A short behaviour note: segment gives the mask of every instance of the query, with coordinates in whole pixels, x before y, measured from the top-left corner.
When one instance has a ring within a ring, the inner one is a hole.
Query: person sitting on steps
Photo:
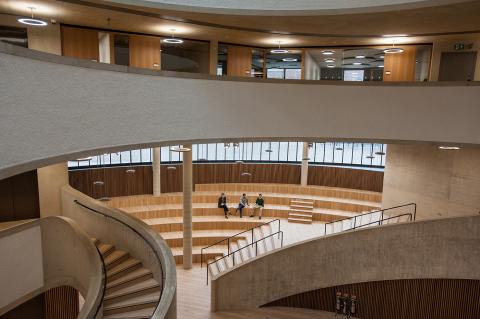
[[[250,217],[254,217],[256,210],[260,211],[259,212],[259,219],[263,218],[262,217],[262,213],[264,206],[264,200],[262,194],[259,194],[254,205],[252,209],[252,213],[251,213]]]
[[[225,194],[223,193],[221,193],[221,195],[218,199],[218,208],[223,208],[226,220],[228,217],[227,213],[229,213],[229,210],[227,204],[227,199]]]
[[[236,212],[239,211],[240,213],[240,218],[244,217],[243,216],[243,208],[250,205],[249,204],[248,199],[245,193],[240,197],[240,199],[239,204],[236,210]]]

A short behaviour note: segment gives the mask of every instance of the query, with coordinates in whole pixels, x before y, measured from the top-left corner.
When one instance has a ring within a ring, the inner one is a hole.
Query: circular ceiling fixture
[[[174,44],[180,44],[184,42],[182,39],[177,38],[176,39],[174,35],[176,30],[174,29],[170,29],[172,33],[172,36],[169,38],[163,39],[162,41],[163,43]]]
[[[100,186],[104,185],[104,182],[99,180],[98,181],[94,181],[93,184],[93,185]]]
[[[169,166],[168,165],[167,170],[176,170],[176,167],[174,166]]]
[[[270,52],[276,54],[282,54],[287,53],[290,51],[286,49],[282,49],[281,46],[281,41],[278,41],[278,48],[276,49],[271,49]]]
[[[461,148],[457,146],[439,146],[439,149],[444,150],[458,150]]]
[[[241,173],[241,176],[252,176],[252,174],[248,172],[245,172]]]
[[[359,55],[354,57],[357,59],[363,59],[367,57],[363,55]]]
[[[27,8],[31,10],[31,17],[29,18],[25,17],[21,17],[17,19],[18,22],[24,24],[32,26],[46,26],[47,24],[47,22],[40,19],[38,19],[34,18],[34,13],[32,12],[36,9],[33,7],[29,7]]]
[[[336,53],[332,50],[323,50],[322,53],[324,55],[332,55]]]
[[[296,58],[283,58],[282,61],[285,62],[296,62],[299,60]]]
[[[335,68],[335,65],[333,65],[329,64],[328,66],[327,64],[327,68]]]
[[[171,148],[170,146],[170,151],[175,152],[187,152],[191,151],[191,149],[186,147],[178,146],[172,146]]]
[[[88,157],[76,159],[74,161],[80,162],[81,161],[90,161],[94,158],[90,156]]]
[[[384,68],[384,65],[380,65],[377,67],[381,68]]]
[[[404,49],[397,47],[393,47],[395,46],[388,48],[387,48],[384,50],[383,51],[384,53],[389,54],[393,54],[400,53],[404,52]]]
[[[323,60],[325,61],[323,62],[330,63],[334,63],[335,61],[335,59],[333,58],[328,58]]]
[[[130,174],[134,174],[136,172],[135,169],[131,168],[129,169],[128,170],[127,168],[126,173]]]
[[[362,65],[362,63],[360,62],[354,62],[351,64],[356,65]]]

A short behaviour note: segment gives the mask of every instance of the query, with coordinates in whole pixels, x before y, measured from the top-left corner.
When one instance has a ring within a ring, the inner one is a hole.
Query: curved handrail
[[[156,257],[161,268],[162,277],[161,288],[161,292],[159,298],[155,307],[155,313],[159,306],[161,298],[162,298],[164,287],[164,282],[166,278],[165,276],[165,272],[163,270],[162,264],[162,260],[157,251],[149,241],[139,232],[134,228],[127,223],[101,212],[86,205],[75,199],[73,202],[78,205],[93,212],[101,215],[105,217],[110,218],[116,221],[121,223],[127,227],[134,232],[144,240],[150,247],[156,256]],[[106,266],[103,263],[104,267]],[[103,257],[102,260],[103,262]]]
[[[241,234],[249,232],[252,232],[252,243],[254,238],[254,234],[253,233],[254,229],[260,228],[263,226],[268,225],[274,222],[278,222],[278,229],[280,232],[280,226],[281,224],[280,219],[275,219],[270,221],[246,230],[238,233],[229,237],[223,239],[208,246],[202,248],[201,251],[201,269],[203,266],[203,252],[204,250],[217,245],[223,242],[227,241],[227,245],[228,255],[230,254],[230,247],[229,242],[230,244],[230,239],[234,238]]]

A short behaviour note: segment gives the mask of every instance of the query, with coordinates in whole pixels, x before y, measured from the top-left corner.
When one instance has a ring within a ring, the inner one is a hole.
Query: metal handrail
[[[413,205],[414,209],[412,217],[414,221],[416,218],[416,207],[417,207],[416,203],[408,203],[410,204],[406,204],[392,207],[384,209],[374,211],[358,215],[353,216],[338,220],[325,223],[325,229],[324,234],[326,234],[327,226],[328,225],[345,221],[353,219],[354,221],[354,230],[355,228],[356,220],[359,216],[360,217],[381,212],[382,216],[381,219],[383,219],[384,212],[387,211],[395,209],[404,207],[411,206]]]
[[[209,263],[207,262],[206,270],[207,272],[207,284],[208,286],[209,274],[209,266],[212,264],[217,263],[217,262],[230,256],[232,256],[233,268],[235,265],[235,253],[236,253],[246,248],[254,245],[255,243],[255,257],[259,256],[258,255],[258,242],[262,241],[268,238],[278,234],[279,239],[281,236],[281,243],[280,247],[283,247],[283,231],[280,230],[276,232],[255,241],[249,244],[229,253],[229,254],[225,255],[220,258],[210,262]]]
[[[144,240],[154,253],[159,263],[160,268],[162,275],[161,290],[159,298],[155,307],[155,312],[159,305],[161,298],[163,294],[165,278],[165,273],[163,270],[161,259],[157,251],[147,239],[138,231],[131,226],[124,222],[120,220],[109,215],[92,208],[82,203],[75,199],[73,202],[78,205],[84,208],[101,215],[105,217],[110,218],[126,226],[133,231]],[[105,266],[103,262],[103,257],[101,256],[102,261],[105,273],[105,279],[104,284],[106,289],[106,270]],[[105,295],[105,288],[103,293]],[[103,303],[103,297],[102,299],[102,305]],[[97,249],[99,252],[98,248]]]
[[[201,248],[201,269],[203,266],[203,252],[204,250],[217,245],[226,241],[227,241],[227,254],[230,254],[230,239],[234,238],[241,234],[249,232],[251,232],[252,243],[254,240],[254,232],[253,234],[254,229],[264,227],[262,226],[268,225],[274,222],[278,222],[278,231],[280,231],[280,226],[281,224],[280,219],[275,219],[270,221],[254,227],[241,232],[231,236],[223,239],[208,246]]]

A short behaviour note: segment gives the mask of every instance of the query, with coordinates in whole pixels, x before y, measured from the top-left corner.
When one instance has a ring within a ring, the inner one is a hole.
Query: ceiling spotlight
[[[446,150],[459,150],[460,148],[461,147],[453,146],[439,146],[439,149]]]
[[[35,20],[33,11],[36,9],[33,7],[29,7],[27,8],[31,10],[31,18],[22,17],[17,19],[17,21],[23,24],[29,25],[32,26],[46,26],[47,24],[48,23],[40,19],[36,19]]]
[[[283,58],[282,61],[285,62],[296,62],[299,60],[296,58]]]
[[[327,64],[327,68],[335,68],[335,65],[333,65],[329,64],[328,66]]]
[[[287,53],[290,51],[286,49],[281,49],[281,41],[278,41],[278,49],[271,49],[270,52],[276,54],[280,54]]]
[[[172,146],[171,148],[170,146],[170,151],[175,152],[186,152],[191,151],[191,149],[186,147],[178,146]]]
[[[169,166],[168,165],[167,170],[176,170],[176,167],[174,166]]]
[[[130,174],[134,174],[136,172],[135,169],[128,169],[127,168],[126,173]]]
[[[328,58],[323,60],[325,61],[323,62],[330,63],[334,63],[335,61],[335,59],[333,58]]]
[[[180,44],[184,42],[182,39],[176,38],[174,37],[175,29],[170,29],[172,32],[172,36],[169,38],[163,39],[162,41],[163,43],[176,44]]]
[[[331,55],[335,54],[335,52],[331,50],[326,50],[322,51],[322,54],[325,55]]]
[[[363,59],[367,56],[361,55],[357,56],[354,57],[357,59]]]

